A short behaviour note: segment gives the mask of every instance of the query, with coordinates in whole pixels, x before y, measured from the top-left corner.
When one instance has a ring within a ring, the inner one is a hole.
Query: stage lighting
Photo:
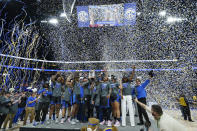
[[[58,19],[54,18],[53,18],[49,20],[49,24],[50,23],[55,25],[58,24]]]
[[[166,11],[164,10],[162,11],[161,12],[160,10],[159,15],[163,17],[166,16]]]
[[[41,23],[47,23],[47,21],[46,20],[42,20]]]
[[[62,13],[61,12],[60,17],[67,17],[66,13],[64,13],[66,12]]]
[[[169,16],[171,17],[168,17],[166,22],[169,23],[181,22],[182,21],[187,19],[180,18],[174,17]]]

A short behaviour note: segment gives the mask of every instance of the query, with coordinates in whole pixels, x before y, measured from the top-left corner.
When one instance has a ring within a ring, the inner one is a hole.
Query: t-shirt
[[[52,96],[56,97],[60,97],[61,96],[61,92],[62,84],[57,82],[55,83],[53,83],[53,87],[55,87],[53,89]]]
[[[142,98],[146,98],[147,94],[146,93],[145,87],[150,83],[150,80],[146,80],[145,82],[140,85],[135,87],[137,89],[133,89],[132,91],[132,95],[136,95],[138,99]]]
[[[123,88],[123,92],[122,93],[124,96],[129,95],[131,95],[132,89],[133,89],[130,83],[128,82],[129,83],[124,83],[122,84]]]
[[[26,97],[21,97],[21,101],[18,105],[19,108],[24,108],[26,105],[27,97],[25,96]]]
[[[120,89],[119,88],[119,84],[117,83],[112,83],[111,82],[110,87],[112,90],[112,94],[115,95],[113,94],[118,94]]]
[[[179,102],[180,100],[180,105],[183,106],[187,106],[186,102],[185,101],[184,97],[180,97]]]
[[[52,92],[48,91],[44,90],[46,89],[42,89],[40,90],[39,90],[38,94],[40,94],[44,92],[46,93],[44,94],[42,94],[39,100],[39,102],[50,102],[50,97],[52,94]]]
[[[91,101],[94,101],[96,106],[99,106],[100,104],[100,86],[98,85],[94,87],[92,96]]]
[[[100,84],[100,94],[103,98],[104,97],[109,95],[110,84],[108,82],[104,82]]]
[[[80,95],[80,91],[79,82],[76,82],[74,85],[73,94]]]
[[[161,120],[156,121],[157,123],[157,125],[160,131],[188,131],[188,128],[182,124],[180,123],[176,120],[167,114],[165,113],[163,113],[163,114],[160,119]]]
[[[36,97],[29,96],[31,97],[28,97],[27,103],[27,107],[35,107],[36,101],[33,100],[37,100],[36,99]],[[31,102],[34,101],[33,103],[30,104],[29,102]]]
[[[62,100],[69,101],[70,101],[70,98],[72,94],[72,91],[71,87],[67,87],[69,86],[64,85],[64,91],[62,95]]]
[[[89,81],[85,82],[84,82],[81,84],[84,89],[84,95],[90,95],[90,85]]]

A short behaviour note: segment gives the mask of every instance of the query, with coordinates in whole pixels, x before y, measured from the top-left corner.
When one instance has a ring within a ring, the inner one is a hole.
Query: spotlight
[[[166,16],[166,10],[162,10],[164,11],[160,11],[159,14],[159,15],[163,17]]]
[[[53,18],[49,20],[49,23],[57,25],[55,24],[58,24],[58,20],[55,18]]]
[[[60,17],[67,17],[66,13],[64,13],[66,12],[62,13],[61,12]]]
[[[42,20],[41,23],[47,23],[47,21],[46,20]]]
[[[187,19],[185,19],[174,17],[170,17],[172,16],[168,17],[166,22],[169,23],[181,22],[182,21]]]

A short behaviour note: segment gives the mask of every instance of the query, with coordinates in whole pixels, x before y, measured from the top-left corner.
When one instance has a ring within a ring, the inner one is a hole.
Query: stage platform
[[[71,125],[71,124],[67,122],[63,124],[57,124],[54,122],[52,122],[52,123],[48,125],[49,124],[37,125],[36,127],[31,124],[21,127],[20,126],[20,131],[80,131],[80,128],[84,126],[86,126],[89,124],[87,123],[78,123],[75,125]],[[141,131],[139,130],[144,129],[144,131],[146,131],[144,126],[139,126],[137,125],[138,121],[137,119],[136,123],[136,126],[135,127],[131,127],[128,119],[127,121],[127,126],[125,127],[121,127],[123,126],[118,127],[118,130],[121,131]],[[159,131],[156,129],[156,125],[154,121],[152,119],[151,121],[152,125],[151,126],[151,131]],[[103,129],[107,128],[107,126],[101,126],[100,124],[100,128]]]

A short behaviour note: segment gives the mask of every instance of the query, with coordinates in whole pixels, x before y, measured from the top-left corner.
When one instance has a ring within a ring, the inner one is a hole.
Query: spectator
[[[187,120],[188,117],[188,121],[193,122],[191,118],[190,107],[189,108],[189,103],[186,98],[184,94],[181,94],[179,100],[181,106],[183,111],[184,119],[185,120]]]

